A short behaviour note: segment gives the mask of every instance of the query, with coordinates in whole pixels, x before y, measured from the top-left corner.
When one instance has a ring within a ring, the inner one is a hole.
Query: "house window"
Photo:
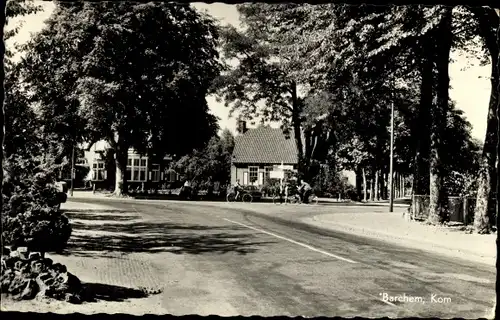
[[[97,181],[102,181],[106,179],[106,175],[104,161],[100,160],[95,160],[93,164],[93,173],[92,180]]]
[[[270,179],[270,172],[273,171],[273,166],[266,166],[265,169],[265,178],[266,180]]]
[[[169,182],[173,182],[177,181],[177,174],[174,170],[170,169],[165,172],[165,181]]]
[[[147,159],[143,159],[136,157],[138,158],[129,158],[127,161],[127,173],[129,180],[129,181],[136,182],[145,182],[146,180],[147,168]]]
[[[151,181],[155,182],[159,182],[160,180],[160,168],[159,164],[153,164],[152,167],[152,172]]]
[[[258,180],[258,167],[256,166],[252,166],[248,168],[249,170],[249,180],[250,184],[252,184]]]

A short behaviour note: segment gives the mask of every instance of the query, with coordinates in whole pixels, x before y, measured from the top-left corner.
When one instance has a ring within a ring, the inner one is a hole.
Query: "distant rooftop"
[[[281,128],[274,128],[267,126],[259,126],[235,137],[235,147],[233,153],[233,163],[272,163],[297,164],[298,160],[297,148],[292,129],[288,136],[285,136]]]

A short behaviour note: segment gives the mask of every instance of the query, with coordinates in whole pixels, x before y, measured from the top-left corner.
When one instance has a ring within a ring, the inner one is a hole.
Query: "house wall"
[[[140,155],[131,148],[128,150],[128,164],[135,159],[146,160],[146,172],[143,181],[128,181],[128,185],[132,188],[144,188],[145,189],[161,187],[178,183],[179,179],[179,175],[175,173],[171,173],[167,171],[169,164],[172,159],[171,157],[164,157],[162,163],[159,163],[159,181],[153,181],[153,165],[146,156],[140,157]],[[98,189],[107,189],[114,188],[115,173],[114,167],[106,166],[105,162],[103,168],[104,173],[100,175],[100,179],[94,179],[95,175],[95,171],[94,164],[98,164],[101,160],[101,156],[99,152],[106,150],[109,146],[105,141],[100,141],[93,145],[89,150],[84,152],[84,157],[90,168],[89,174],[87,175],[86,180],[91,182]]]
[[[236,183],[237,175],[237,167],[233,164],[231,164],[231,169],[230,180],[230,184],[233,185]]]
[[[356,184],[356,176],[354,171],[348,170],[342,170],[341,173],[345,176],[347,177],[349,183],[353,186],[357,185]]]
[[[253,185],[262,186],[265,182],[265,177],[266,167],[270,167],[278,165],[281,165],[281,163],[275,163],[271,164],[233,164],[231,167],[231,184],[235,184],[238,179],[241,185]],[[250,181],[249,167],[258,167],[257,174],[257,181],[252,184]],[[292,170],[297,171],[297,166],[293,164],[284,164],[285,166],[289,166]],[[245,173],[247,173],[247,177],[245,177]]]

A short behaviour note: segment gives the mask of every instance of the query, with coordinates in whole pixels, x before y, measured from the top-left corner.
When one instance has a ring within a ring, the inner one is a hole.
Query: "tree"
[[[491,61],[492,66],[490,79],[492,88],[491,89],[487,120],[487,128],[483,148],[481,160],[481,165],[478,172],[478,188],[475,211],[474,222],[474,229],[476,233],[489,233],[491,226],[492,216],[490,211],[491,203],[495,197],[495,190],[497,182],[495,176],[495,165],[498,154],[496,148],[498,137],[497,129],[498,125],[497,112],[499,97],[499,76],[498,63],[499,47],[496,40],[496,35],[500,20],[494,9],[482,7],[470,7],[469,9],[474,14],[474,18],[478,21],[478,32],[485,46]]]
[[[205,182],[219,182],[225,184],[229,183],[232,153],[234,148],[234,136],[229,130],[225,129],[222,133],[220,137],[216,136],[212,138],[204,149],[200,150],[196,150],[178,160],[173,166],[176,171],[181,172],[184,179]]]
[[[42,109],[62,114],[61,124],[79,130],[70,130],[73,139],[84,138],[92,143],[102,139],[109,143],[115,154],[116,170],[115,195],[121,195],[127,191],[126,167],[128,150],[132,147],[141,153],[162,158],[167,153],[180,156],[205,145],[216,130],[216,118],[209,113],[205,97],[208,87],[219,71],[216,48],[218,34],[213,19],[198,13],[188,5],[159,3],[58,3],[54,13],[47,22],[47,27],[26,45],[24,64],[30,89],[34,92],[33,100],[41,104]]]
[[[318,136],[320,126],[306,125],[304,117],[304,98],[307,94],[300,95],[301,90],[308,91],[308,83],[299,78],[296,71],[302,64],[302,59],[297,59],[296,53],[289,50],[294,38],[290,36],[290,19],[301,19],[301,10],[306,6],[297,4],[285,4],[279,5],[259,3],[260,4],[242,4],[237,7],[245,30],[240,31],[233,27],[223,28],[222,37],[222,51],[226,59],[237,62],[236,66],[228,68],[225,73],[218,78],[214,85],[213,90],[220,100],[225,100],[226,106],[231,106],[231,114],[238,111],[243,119],[250,119],[260,118],[262,122],[273,121],[279,122],[286,133],[292,128],[297,147],[299,162],[299,171],[301,175],[309,175],[308,169],[314,159],[324,160],[320,155],[313,153],[317,150],[316,146],[324,136]]]
[[[2,1],[0,5],[0,9],[2,13],[0,21],[1,25],[4,26],[1,30],[1,37],[3,40],[0,48],[1,60],[5,62],[4,68],[1,68],[0,74],[0,78],[4,79],[8,79],[8,60],[4,59],[12,56],[12,51],[9,51],[5,46],[5,41],[14,36],[20,28],[16,27],[5,33],[4,27],[8,26],[9,20],[19,16],[22,16],[34,13],[40,10],[40,6],[35,5],[34,1],[16,0],[10,0],[8,1]],[[3,187],[4,171],[4,146],[6,131],[5,122],[6,124],[5,101],[5,87],[1,85],[0,94],[0,128],[1,126],[0,135],[0,182]]]

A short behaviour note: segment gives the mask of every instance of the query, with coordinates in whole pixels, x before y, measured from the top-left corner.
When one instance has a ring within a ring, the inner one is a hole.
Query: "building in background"
[[[281,129],[263,125],[249,129],[245,121],[238,120],[237,129],[238,134],[235,138],[235,146],[232,157],[231,170],[231,183],[233,186],[237,179],[243,185],[251,185],[262,187],[270,176],[270,172],[274,170],[279,166],[281,170],[288,170],[297,172],[298,166],[298,150],[292,129],[286,136]],[[342,174],[347,177],[349,183],[354,186],[355,184],[355,175],[353,171],[343,170]]]
[[[142,156],[131,147],[128,152],[126,175],[129,188],[138,189],[155,189],[166,188],[172,184],[178,183],[180,177],[175,171],[170,169],[170,165],[172,161],[172,157],[166,156],[158,163],[153,162],[146,156]],[[84,158],[90,169],[86,180],[97,189],[113,189],[115,184],[115,164],[113,154],[107,152],[110,148],[109,144],[104,141],[100,141],[88,148],[87,145]]]
[[[239,121],[238,126],[238,130],[239,134],[235,137],[235,146],[232,157],[231,170],[231,184],[234,184],[238,179],[241,185],[252,185],[261,187],[270,176],[270,172],[277,166],[283,165],[283,170],[288,170],[297,171],[298,161],[297,147],[292,131],[289,135],[285,135],[281,129],[262,125],[252,129],[247,129],[245,121]]]

